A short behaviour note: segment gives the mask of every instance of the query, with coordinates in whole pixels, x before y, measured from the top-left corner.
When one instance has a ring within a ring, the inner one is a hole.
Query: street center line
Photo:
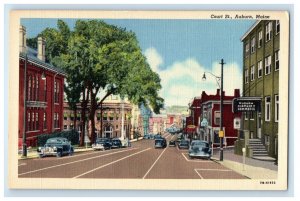
[[[78,175],[72,178],[77,178],[82,176],[88,174],[97,170],[105,167],[118,162],[130,157],[138,154],[148,150],[152,148],[148,148],[146,149],[133,154],[127,156],[117,160],[101,166],[93,169],[82,174]]]
[[[198,175],[201,179],[204,179],[202,175],[196,170],[198,169],[194,169],[194,170]]]
[[[144,180],[145,178],[154,166],[163,154],[167,148],[164,149],[164,150],[159,156],[156,160],[152,165],[148,171],[146,173],[143,178]]]
[[[62,164],[60,164],[48,167],[35,170],[23,173],[18,174],[18,176],[19,176],[32,173],[45,170],[53,168],[67,165],[80,162],[93,159],[96,158],[100,158],[105,156],[112,155],[117,153],[131,151],[131,150],[138,149],[136,148],[132,148],[127,150],[124,151],[124,150],[116,152],[112,152],[112,153],[105,154],[98,156],[88,158],[70,162]]]

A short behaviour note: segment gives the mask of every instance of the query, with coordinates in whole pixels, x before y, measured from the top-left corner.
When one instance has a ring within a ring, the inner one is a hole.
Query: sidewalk
[[[219,150],[217,149],[214,150],[214,154],[212,158],[215,162],[219,163],[228,168],[251,179],[277,179],[278,170],[278,166],[275,165],[274,162],[262,161],[249,158],[246,157],[245,164],[244,166],[243,163],[243,157],[239,155],[234,154],[234,152],[233,148],[228,148],[230,149],[224,149],[223,154],[223,161],[219,161]]]
[[[18,159],[22,159],[20,160],[27,159],[37,158],[39,157],[36,150],[28,150],[27,153],[27,157],[25,158],[22,157],[22,154],[19,153],[18,155]],[[89,147],[88,148],[82,147],[77,147],[79,148],[75,148],[74,151],[75,153],[88,151],[92,151],[93,149]]]

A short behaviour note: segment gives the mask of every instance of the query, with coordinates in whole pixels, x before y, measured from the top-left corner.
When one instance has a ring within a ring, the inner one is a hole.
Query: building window
[[[59,103],[59,90],[60,92],[59,87],[59,82],[55,81],[54,88],[54,95],[55,103]]]
[[[271,73],[271,56],[269,56],[265,58],[265,75],[267,75]]]
[[[101,117],[100,113],[97,113],[97,121],[100,121],[100,117]]]
[[[252,112],[249,112],[250,116],[250,120],[254,120],[254,114],[256,113]]]
[[[32,90],[31,94],[32,92],[32,96],[31,100],[34,101],[36,100],[36,91],[35,78],[36,77],[32,76]]]
[[[104,113],[103,117],[103,121],[104,119],[106,122],[107,118],[107,113]]]
[[[27,131],[30,131],[31,129],[31,114],[29,111],[27,114]]]
[[[279,70],[280,63],[279,60],[279,51],[278,49],[275,53],[275,71],[278,70]]]
[[[251,53],[254,53],[255,51],[255,37],[251,39]]]
[[[43,129],[47,129],[47,125],[46,116],[46,112],[44,112],[43,123]]]
[[[275,95],[275,122],[278,122],[279,120],[279,95]]]
[[[39,79],[37,75],[36,78],[36,100],[39,101]]]
[[[270,22],[272,21],[268,22],[265,28],[266,28],[266,42],[270,41],[271,40],[272,26],[272,22]]]
[[[278,20],[276,20],[276,33],[277,35],[280,31],[280,21]]]
[[[244,116],[245,120],[248,120],[249,119],[248,114],[248,112],[244,112]]]
[[[67,125],[64,125],[64,130],[67,130],[68,129]]]
[[[259,61],[258,64],[258,78],[262,77],[263,72],[262,67],[262,61]]]
[[[47,81],[45,78],[44,85],[44,101],[47,102]]]
[[[262,35],[262,30],[260,30],[258,36],[259,37],[258,40],[258,48],[262,47],[262,43],[263,39],[262,40],[263,33]]]
[[[36,120],[35,124],[36,128],[35,126],[35,130],[39,130],[39,116],[37,111],[35,114],[35,122]]]
[[[68,114],[66,113],[64,113],[64,120],[67,120],[68,118]]]
[[[54,116],[54,128],[59,128],[59,117],[58,113],[55,113]]]
[[[27,99],[27,100],[31,100],[31,90],[32,84],[31,86],[32,83],[31,78],[32,80],[31,74],[28,79],[28,87],[27,92],[28,90]]]
[[[245,83],[248,83],[249,79],[248,81],[248,70],[249,69],[245,70]]]
[[[271,117],[271,98],[272,97],[268,96],[266,97],[265,98],[265,121],[270,121]]]
[[[249,43],[246,43],[245,48],[245,52],[247,58],[249,51]]]
[[[220,111],[215,111],[214,114],[214,124],[216,125],[220,125],[220,118],[221,114],[220,116]]]
[[[253,66],[255,65],[251,66],[251,81],[253,81],[255,77],[255,66]]]
[[[81,121],[81,115],[79,114],[77,114],[77,121]]]

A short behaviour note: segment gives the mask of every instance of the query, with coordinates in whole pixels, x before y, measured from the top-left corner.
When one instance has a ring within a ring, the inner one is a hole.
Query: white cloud
[[[203,81],[202,78],[204,72],[210,72],[217,76],[221,76],[221,67],[219,61],[214,62],[211,67],[202,66],[195,58],[188,58],[182,61],[176,61],[170,66],[169,66],[162,71],[159,67],[164,63],[162,58],[155,48],[151,47],[144,52],[151,68],[159,74],[161,79],[162,91],[161,89],[160,94],[165,100],[165,104],[169,106],[174,105],[182,105],[186,106],[192,98],[197,96],[201,96],[202,91],[206,91],[207,94],[215,94],[218,87],[218,85],[214,77],[207,73],[206,76],[206,81]],[[242,76],[241,71],[237,63],[229,63],[224,65],[224,81],[223,86],[226,95],[233,95],[234,89],[238,88],[241,89],[242,85]]]
[[[145,52],[146,53],[144,53],[147,59],[147,61],[152,69],[153,71],[158,72],[159,70],[159,66],[163,64],[163,60],[161,56],[159,54],[155,48],[151,47],[152,48],[148,48]]]

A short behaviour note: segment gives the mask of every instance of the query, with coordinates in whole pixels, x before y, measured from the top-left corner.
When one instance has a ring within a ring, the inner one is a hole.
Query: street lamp
[[[220,161],[223,161],[223,139],[224,135],[223,128],[223,65],[225,64],[223,59],[221,59],[221,77],[215,75],[209,72],[206,73],[208,73],[215,77],[216,80],[220,88],[221,93],[220,98],[220,129],[219,133],[220,143]],[[206,79],[205,71],[204,73],[202,79],[204,82]]]

